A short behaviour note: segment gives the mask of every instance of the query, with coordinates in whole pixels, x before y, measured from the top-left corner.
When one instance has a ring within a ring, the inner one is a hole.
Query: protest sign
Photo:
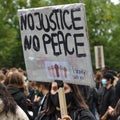
[[[85,85],[90,85],[90,86],[94,85],[93,78],[93,74],[91,62],[90,52],[89,47],[89,43],[87,31],[86,17],[85,12],[85,8],[84,4],[80,3],[74,3],[76,4],[71,4],[54,6],[50,6],[37,8],[23,9],[18,10],[18,12],[20,27],[22,42],[23,49],[26,67],[28,75],[29,80],[36,81],[42,81],[51,82],[55,80],[63,80],[64,82]]]
[[[94,47],[95,55],[95,61],[96,69],[99,69],[100,67],[100,69],[105,67],[104,59],[104,55],[103,46],[99,45],[101,46],[96,46]]]

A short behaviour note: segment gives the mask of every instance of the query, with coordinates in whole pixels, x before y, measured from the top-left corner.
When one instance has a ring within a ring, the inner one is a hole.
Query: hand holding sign
[[[72,120],[67,114],[67,108],[75,108],[73,113],[72,111],[70,116],[73,116],[75,111],[79,109],[84,108],[83,110],[88,109],[86,104],[82,97],[79,93],[79,89],[72,84],[66,84],[70,83],[94,86],[93,75],[90,56],[87,29],[84,4],[76,3],[76,4],[52,6],[37,8],[25,9],[19,10],[19,18],[22,42],[25,59],[26,66],[29,80],[41,81],[48,82],[53,82],[54,79],[59,80],[64,80],[64,87],[59,87],[58,91],[57,85],[52,83],[50,92],[50,96],[47,102],[52,102],[47,107],[47,111],[42,114],[44,119],[49,118],[52,114],[53,118],[60,117],[55,114],[61,111],[61,116],[62,120]],[[58,103],[58,95],[59,93],[60,106],[54,102]],[[90,119],[94,120],[94,116],[89,116]],[[38,63],[37,61],[41,61],[42,58],[44,58],[44,61]],[[60,111],[56,109],[60,107]],[[74,57],[71,61],[71,59],[74,55]],[[81,117],[79,116],[77,120]],[[67,106],[66,105],[67,102]]]
[[[60,118],[57,119],[59,120],[72,120],[70,116],[66,115],[65,116],[64,115],[62,119]]]
[[[61,80],[57,81],[59,80],[55,80],[57,83],[59,90],[58,88],[59,101],[61,113],[62,120],[64,117],[65,116],[67,115],[67,108],[65,94],[64,89],[64,85],[63,81],[59,81]]]

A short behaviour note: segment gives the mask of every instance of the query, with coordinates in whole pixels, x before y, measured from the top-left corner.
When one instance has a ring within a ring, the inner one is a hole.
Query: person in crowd
[[[0,72],[0,83],[4,83],[5,79],[5,76],[1,70]]]
[[[105,66],[105,67],[101,69],[102,75],[106,74],[110,69],[110,67],[109,66]]]
[[[32,106],[34,102],[34,99],[38,101],[39,101],[42,96],[41,90],[40,92],[39,89],[39,83],[35,81],[28,81],[28,87],[27,85],[28,89],[28,93],[27,97],[28,101],[29,99],[28,106],[31,111],[33,108],[32,107],[34,106]]]
[[[117,103],[120,98],[120,76],[118,76],[118,80],[115,87],[116,93],[116,102],[117,100]]]
[[[92,87],[84,85],[78,85],[80,91],[85,101],[88,106],[90,111],[91,111],[96,118],[97,119],[99,119],[98,110],[98,91],[96,87]]]
[[[99,98],[98,95],[98,91],[96,87],[90,87],[89,85],[88,96],[87,101],[87,105],[88,105],[90,110],[96,118],[97,119],[99,119],[99,113],[98,115],[99,110],[98,105],[99,107],[98,98]]]
[[[67,106],[68,115],[63,118],[65,120],[95,120],[95,117],[94,116],[90,111],[88,107],[80,93],[80,91],[77,85],[72,84],[64,83],[64,90],[66,98],[66,102]],[[47,100],[47,107],[43,112],[39,113],[37,117],[36,116],[35,120],[63,120],[61,119],[59,103],[58,92],[58,88],[59,90],[57,82],[52,82],[50,86],[50,87]]]
[[[117,118],[119,118],[119,119],[120,120],[120,99],[119,100],[116,105],[115,108],[113,108],[110,106],[109,105],[108,112],[108,113],[111,118],[110,120],[117,120],[115,119],[119,120]]]
[[[90,90],[90,87],[86,85],[77,85],[80,91],[80,92],[86,103],[88,103],[89,93],[88,91]]]
[[[120,100],[119,100],[116,105],[115,108],[114,108],[110,106],[109,105],[108,109],[104,115],[105,116],[102,116],[101,120],[106,120],[109,115],[109,120],[120,120]]]
[[[5,76],[8,71],[8,69],[4,67],[2,68],[1,69],[2,72]]]
[[[11,68],[7,71],[6,75],[7,77],[13,73],[14,72],[18,72],[18,69],[14,67],[12,68]]]
[[[29,120],[29,119],[25,113],[16,103],[13,98],[8,91],[5,85],[1,83],[0,84],[0,120]]]
[[[117,72],[113,70],[108,70],[108,72],[112,74],[114,77],[113,87],[114,86],[116,86],[117,82],[119,79],[117,75]]]
[[[97,71],[95,74],[95,78],[96,86],[97,89],[101,88],[102,85],[101,82],[103,76],[101,71]]]
[[[46,109],[47,105],[47,98],[49,90],[49,84],[51,83],[45,82],[36,82],[36,83],[38,87],[39,92],[41,92],[42,96],[40,96],[37,94],[35,94],[33,105],[33,118],[35,118],[38,114],[39,113],[44,110]]]
[[[29,111],[33,111],[32,106],[34,100],[35,94],[35,92],[33,91],[35,91],[33,86],[32,85],[33,82],[28,80],[27,89],[28,89],[27,102],[27,106]]]
[[[4,83],[7,87],[8,90],[13,97],[17,104],[22,108],[29,118],[31,120],[32,120],[32,116],[28,113],[28,110],[26,102],[27,102],[27,98],[25,92],[24,82],[24,78],[23,78],[22,74],[15,70],[13,73],[12,71],[9,75],[8,74]]]
[[[113,85],[114,80],[114,76],[110,73],[105,73],[107,74],[104,74],[102,81],[104,84],[104,88],[101,96],[100,107],[100,111],[99,109],[100,115],[101,118],[106,112],[109,106],[115,107],[116,103],[115,97],[116,99],[115,90],[115,89]],[[109,120],[109,118],[106,119]]]

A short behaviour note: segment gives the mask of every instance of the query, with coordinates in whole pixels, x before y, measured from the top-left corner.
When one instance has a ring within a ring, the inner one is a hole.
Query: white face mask
[[[107,80],[103,78],[101,81],[102,85],[105,86],[107,85]]]

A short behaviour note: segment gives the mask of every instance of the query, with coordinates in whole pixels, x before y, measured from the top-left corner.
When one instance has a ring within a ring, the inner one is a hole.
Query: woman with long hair
[[[16,101],[17,105],[19,105],[27,115],[28,116],[30,120],[33,120],[32,116],[29,114],[27,104],[27,97],[25,93],[25,87],[23,75],[19,72],[17,71],[13,71],[15,72],[11,72],[9,75],[8,74],[4,83],[7,87],[7,89],[14,99]]]
[[[95,120],[94,116],[93,115],[88,108],[88,107],[85,102],[81,94],[80,95],[79,87],[78,89],[77,85],[70,84],[66,83],[64,83],[64,90],[66,98],[66,102],[67,106],[68,116],[66,116],[64,120]],[[58,87],[57,82],[52,82],[50,88],[47,100],[47,109],[43,112],[38,115],[35,120],[62,120],[60,114],[60,110],[58,94]]]
[[[13,98],[7,90],[6,86],[4,84],[0,83],[0,120],[29,120],[27,116],[23,110],[17,105]]]

